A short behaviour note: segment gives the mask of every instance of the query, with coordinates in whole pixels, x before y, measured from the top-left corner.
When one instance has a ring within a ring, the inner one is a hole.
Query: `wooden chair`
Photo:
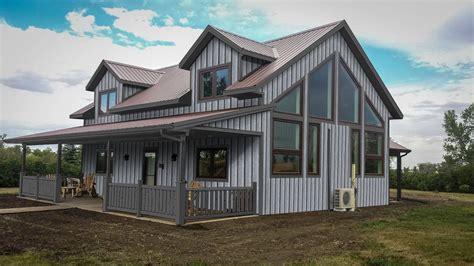
[[[82,195],[83,193],[87,193],[91,196],[94,197],[98,196],[97,195],[95,188],[95,177],[92,175],[87,175],[86,177],[85,175],[84,181],[81,185],[78,195]]]

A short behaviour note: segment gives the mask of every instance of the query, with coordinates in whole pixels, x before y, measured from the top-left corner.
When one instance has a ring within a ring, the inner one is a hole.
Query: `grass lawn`
[[[474,261],[474,195],[409,191],[403,191],[403,196],[411,199],[385,206],[366,208],[346,213],[324,211],[320,212],[267,216],[190,226],[181,228],[103,214],[72,209],[59,211],[0,216],[0,265],[51,264],[159,264],[266,264],[359,265],[416,265],[423,264],[446,265],[472,265]]]
[[[0,194],[18,194],[18,187],[0,187]]]

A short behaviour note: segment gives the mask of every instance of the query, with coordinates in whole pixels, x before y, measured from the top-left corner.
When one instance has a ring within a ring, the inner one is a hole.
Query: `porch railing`
[[[205,188],[187,189],[186,214],[186,219],[189,220],[194,219],[213,218],[229,216],[234,216],[256,214],[256,184],[254,181],[251,187],[233,187],[211,188]]]
[[[55,195],[56,183],[56,179],[47,177],[39,176],[21,176],[20,185],[20,196],[27,197],[32,197],[36,199],[41,199],[54,201]]]
[[[184,210],[185,216],[185,221],[199,219],[214,218],[230,216],[248,215],[256,213],[256,183],[254,182],[251,187],[231,187],[186,189],[184,194],[185,198]],[[152,186],[142,185],[140,180],[139,184],[108,183],[107,194],[104,204],[106,204],[106,210],[118,211],[136,214],[137,216],[141,216],[142,214],[167,218],[175,218],[177,210],[176,201],[178,187]]]
[[[171,218],[174,217],[175,211],[175,199],[176,187],[149,186],[138,184],[108,183],[108,200],[106,197],[107,210],[113,210],[137,214],[138,217],[143,214],[167,218]]]

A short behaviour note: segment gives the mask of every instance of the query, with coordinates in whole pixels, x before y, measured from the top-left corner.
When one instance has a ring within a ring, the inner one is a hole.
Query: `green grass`
[[[421,197],[428,197],[438,199],[450,200],[466,202],[473,202],[474,204],[474,194],[463,193],[459,193],[437,192],[424,191],[408,190],[404,190],[403,188],[402,193],[402,197],[414,198]],[[392,189],[391,190],[394,194],[396,190]]]
[[[18,194],[18,188],[16,187],[0,187],[0,194]]]
[[[125,260],[122,257],[116,260],[108,258],[103,257],[85,256],[67,256],[62,260],[58,261],[53,255],[52,251],[29,251],[21,254],[15,255],[4,255],[0,256],[0,265],[16,265],[20,266],[27,265],[90,265],[115,265],[119,264],[124,265],[132,265],[136,264],[136,262]]]

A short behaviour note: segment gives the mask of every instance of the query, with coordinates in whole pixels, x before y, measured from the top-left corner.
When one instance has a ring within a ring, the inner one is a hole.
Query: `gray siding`
[[[239,74],[241,79],[245,78],[248,75],[255,71],[259,68],[265,63],[263,60],[247,56],[243,55],[241,59],[240,69],[241,69]]]
[[[126,84],[122,86],[124,87],[123,88],[122,99],[124,100],[128,98],[145,89],[145,88],[138,86],[134,86]]]

